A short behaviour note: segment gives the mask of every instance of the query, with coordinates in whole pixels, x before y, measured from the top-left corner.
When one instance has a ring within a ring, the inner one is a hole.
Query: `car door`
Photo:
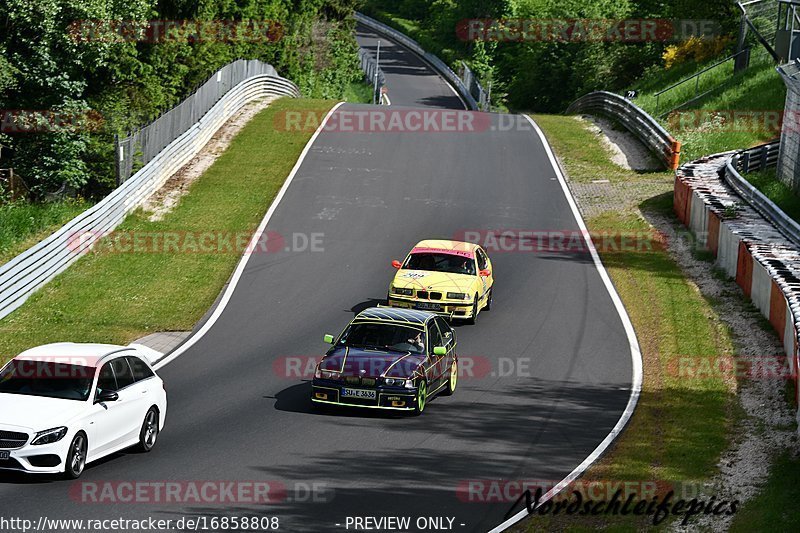
[[[119,408],[120,416],[125,416],[125,424],[120,426],[118,434],[112,446],[117,448],[137,440],[147,408],[147,383],[143,382],[137,383],[128,360],[129,356],[120,356],[111,361],[117,383],[119,399],[116,403]]]
[[[488,256],[482,248],[476,248],[476,258],[479,271],[485,270],[489,270],[489,276],[479,276],[482,284],[482,289],[481,300],[485,302],[488,296],[488,292],[491,288],[493,284],[493,273],[491,261]]]
[[[434,319],[428,321],[426,326],[431,373],[432,378],[429,378],[429,390],[432,392],[439,388],[443,382],[444,365],[446,361],[446,356],[438,355],[434,354],[434,348],[438,346],[444,346],[444,342]]]
[[[118,402],[98,402],[97,397],[101,391],[109,391],[116,392],[118,388],[111,361],[104,364],[100,369],[89,417],[89,459],[91,460],[107,454],[113,448],[114,444],[125,430],[128,423],[126,419],[123,406]]]
[[[443,365],[443,380],[449,380],[449,372],[456,354],[455,350],[456,342],[455,332],[442,317],[436,316],[435,322],[440,332],[443,344],[447,350],[447,354],[444,358]]]

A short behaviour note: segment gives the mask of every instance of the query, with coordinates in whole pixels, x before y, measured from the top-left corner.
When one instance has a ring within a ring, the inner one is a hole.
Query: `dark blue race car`
[[[452,394],[456,388],[458,376],[458,364],[455,332],[442,317],[430,312],[398,308],[376,307],[361,311],[337,338],[332,335],[325,335],[325,341],[333,345],[317,366],[312,386],[312,401],[319,405],[334,405],[407,411],[419,414],[424,410],[429,399],[436,394]]]

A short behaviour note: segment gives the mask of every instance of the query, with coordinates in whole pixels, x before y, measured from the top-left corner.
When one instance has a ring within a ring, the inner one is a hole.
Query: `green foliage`
[[[529,40],[521,42],[469,42],[459,39],[456,30],[459,21],[476,18],[493,19],[532,19],[544,24],[562,19],[677,19],[710,20],[718,22],[724,36],[737,32],[738,16],[734,11],[735,4],[726,0],[711,0],[704,2],[693,0],[592,0],[435,0],[431,2],[412,0],[365,0],[364,12],[408,33],[424,47],[452,65],[463,59],[478,73],[485,84],[492,79],[494,103],[514,108],[561,113],[578,96],[597,89],[620,91],[636,87],[648,66],[663,65],[662,55],[668,42],[556,42],[552,40]]]
[[[0,110],[58,111],[71,117],[93,112],[103,118],[98,128],[87,129],[79,126],[48,128],[46,133],[16,133],[0,137],[0,143],[12,148],[4,154],[4,165],[13,164],[39,197],[65,186],[91,196],[105,195],[114,184],[113,136],[136,128],[168,110],[221,67],[237,58],[258,59],[273,64],[280,74],[298,83],[305,95],[339,99],[349,85],[360,77],[351,14],[355,0],[305,0],[299,3],[282,0],[68,0],[8,0],[0,4],[0,18],[5,30],[0,35]],[[110,21],[125,21],[126,27],[143,29],[152,20],[207,21],[240,21],[263,25],[268,21],[276,21],[282,30],[280,39],[265,39],[253,34],[230,39],[195,38],[173,34],[163,39],[137,39],[126,34]],[[5,161],[13,153],[13,162]]]

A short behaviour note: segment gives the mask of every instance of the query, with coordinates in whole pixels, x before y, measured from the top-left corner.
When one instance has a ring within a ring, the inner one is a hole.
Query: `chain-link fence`
[[[178,105],[145,126],[116,141],[116,163],[118,184],[124,183],[136,170],[149,162],[168,145],[195,125],[225,94],[244,80],[257,75],[277,76],[275,69],[269,64],[256,60],[237,60],[223,67]]]

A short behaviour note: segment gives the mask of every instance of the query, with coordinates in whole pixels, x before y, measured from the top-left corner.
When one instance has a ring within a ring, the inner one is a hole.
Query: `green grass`
[[[600,179],[607,179],[613,182],[637,180],[641,179],[641,174],[634,171],[627,170],[613,163],[609,158],[608,151],[600,144],[598,135],[584,127],[582,122],[573,117],[537,114],[532,116],[545,132],[558,131],[558,135],[547,135],[558,157],[562,160],[569,170],[570,180],[577,182],[589,182]],[[671,180],[670,172],[656,171],[658,172],[643,172],[650,180],[660,176]]]
[[[743,175],[746,179],[773,202],[790,217],[796,221],[800,221],[800,198],[785,184],[777,180],[775,167],[763,171],[753,172]]]
[[[684,107],[680,111],[659,120],[672,135],[682,142],[681,162],[687,162],[714,153],[751,147],[771,140],[779,136],[779,131],[771,126],[764,112],[782,112],[785,102],[785,86],[772,61],[767,59],[757,48],[752,55],[750,68],[731,77],[732,62],[720,65],[701,77],[700,92],[724,82],[723,86],[704,97]],[[703,64],[693,64],[679,65],[672,69],[651,72],[644,83],[635,103],[655,116],[656,110],[654,93],[678,81],[674,72],[687,76],[719,60],[715,58]],[[694,90],[694,82],[689,82],[685,86],[661,96],[660,113],[690,98]],[[731,120],[730,111],[746,112],[751,110],[753,118]]]
[[[87,255],[36,293],[19,309],[0,322],[0,359],[5,359],[33,346],[58,341],[106,342],[124,344],[151,332],[191,329],[213,303],[239,260],[240,253],[98,253]],[[286,131],[276,126],[281,112],[308,110],[319,112],[329,109],[334,102],[303,99],[279,99],[249,122],[215,163],[191,187],[190,193],[182,198],[178,206],[161,221],[152,222],[139,210],[128,217],[117,231],[136,233],[210,232],[247,233],[255,230],[311,135],[311,131]]]
[[[797,482],[800,477],[800,458],[790,456],[785,453],[778,457],[772,466],[769,478],[758,496],[743,505],[735,515],[729,531],[733,533],[743,533],[755,531],[787,532],[800,531],[800,514],[797,510],[797,503],[800,498],[800,486]]]
[[[734,404],[735,385],[714,374],[688,380],[675,371],[681,357],[712,358],[733,352],[731,337],[712,307],[684,277],[680,268],[659,244],[649,250],[617,252],[600,250],[601,257],[634,325],[643,355],[644,381],[639,403],[628,426],[606,455],[582,477],[586,480],[611,481],[659,481],[671,483],[701,482],[716,473],[716,463],[728,444],[735,414]],[[583,182],[609,175],[615,165],[600,156],[606,151],[590,132],[582,133],[583,125],[569,117],[536,115],[536,119],[553,145],[572,181]],[[552,530],[586,531],[602,528],[614,531],[635,531],[652,524],[649,518],[612,516],[604,517],[537,517],[522,523],[521,531]],[[647,233],[653,229],[637,212],[617,210],[587,219],[588,230],[598,232]],[[672,217],[671,193],[647,199],[639,207],[645,212]],[[635,185],[643,176],[628,171],[629,176],[616,178]]]
[[[350,103],[372,103],[373,91],[371,86],[362,82],[353,82],[345,87],[344,100]]]
[[[30,203],[18,201],[0,206],[0,264],[4,263],[44,238],[89,207],[91,203],[81,200],[67,200],[62,202],[50,203]]]

